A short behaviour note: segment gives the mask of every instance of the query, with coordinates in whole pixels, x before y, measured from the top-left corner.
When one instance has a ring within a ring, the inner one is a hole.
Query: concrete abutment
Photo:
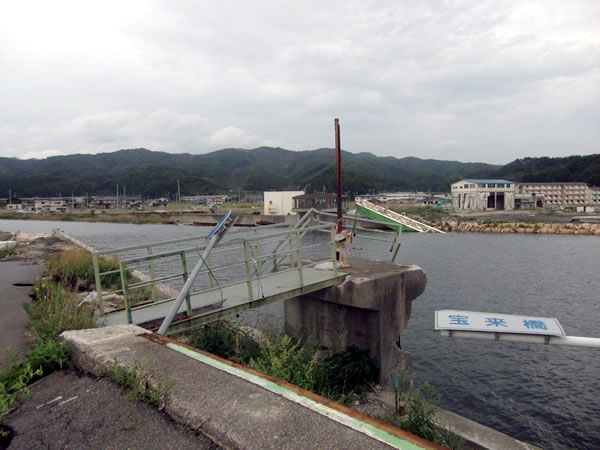
[[[420,267],[413,265],[401,265],[390,262],[356,259],[350,259],[351,267],[342,270],[349,275],[342,284],[326,289],[290,299],[285,302],[285,330],[287,334],[298,337],[307,337],[326,347],[335,348],[341,344],[348,345],[354,344],[361,348],[368,347],[372,350],[370,355],[380,363],[380,374],[379,383],[388,387],[393,386],[393,374],[400,374],[403,365],[410,368],[410,354],[401,348],[400,333],[406,328],[411,312],[412,301],[422,294],[426,285],[426,274]]]

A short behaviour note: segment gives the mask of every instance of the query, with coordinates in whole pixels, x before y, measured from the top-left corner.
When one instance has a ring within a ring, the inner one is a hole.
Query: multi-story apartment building
[[[600,187],[590,187],[590,203],[594,205],[600,205]]]
[[[593,203],[592,189],[586,183],[580,182],[566,182],[562,183],[554,182],[547,183],[533,182],[531,183],[519,183],[517,188],[519,193],[528,194],[535,194],[538,198],[543,196],[544,204],[558,206],[583,205]]]
[[[505,180],[494,180],[464,179],[451,185],[452,201],[454,209],[470,211],[501,210],[521,209],[548,206],[569,206],[600,205],[600,187],[591,187],[582,182],[546,183],[542,182],[528,183],[517,183]]]

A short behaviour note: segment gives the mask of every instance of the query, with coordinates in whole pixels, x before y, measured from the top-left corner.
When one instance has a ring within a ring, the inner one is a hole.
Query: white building
[[[290,215],[294,206],[293,201],[293,197],[304,194],[304,191],[278,191],[274,192],[264,192],[264,215]]]
[[[515,182],[501,179],[465,179],[451,184],[452,204],[453,208],[457,210],[481,211],[496,210],[510,210],[515,209],[515,193],[516,191]]]

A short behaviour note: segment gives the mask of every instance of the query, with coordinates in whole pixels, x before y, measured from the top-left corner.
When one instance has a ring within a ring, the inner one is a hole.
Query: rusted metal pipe
[[[340,132],[339,119],[335,117],[334,121],[335,127],[335,146],[336,168],[336,182],[337,204],[337,216],[335,232],[339,234],[342,230],[342,202],[341,179],[341,153]]]

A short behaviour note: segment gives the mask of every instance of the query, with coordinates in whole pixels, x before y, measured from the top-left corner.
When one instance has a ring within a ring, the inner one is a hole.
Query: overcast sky
[[[101,0],[53,1],[0,0],[0,156],[27,158],[76,153],[96,153],[141,147],[175,153],[204,153],[227,147],[250,148],[265,145],[300,150],[334,146],[333,117],[341,118],[343,149],[353,152],[369,151],[377,155],[505,163],[521,157],[600,153],[600,0],[487,1],[483,0],[443,1],[199,1]]]

